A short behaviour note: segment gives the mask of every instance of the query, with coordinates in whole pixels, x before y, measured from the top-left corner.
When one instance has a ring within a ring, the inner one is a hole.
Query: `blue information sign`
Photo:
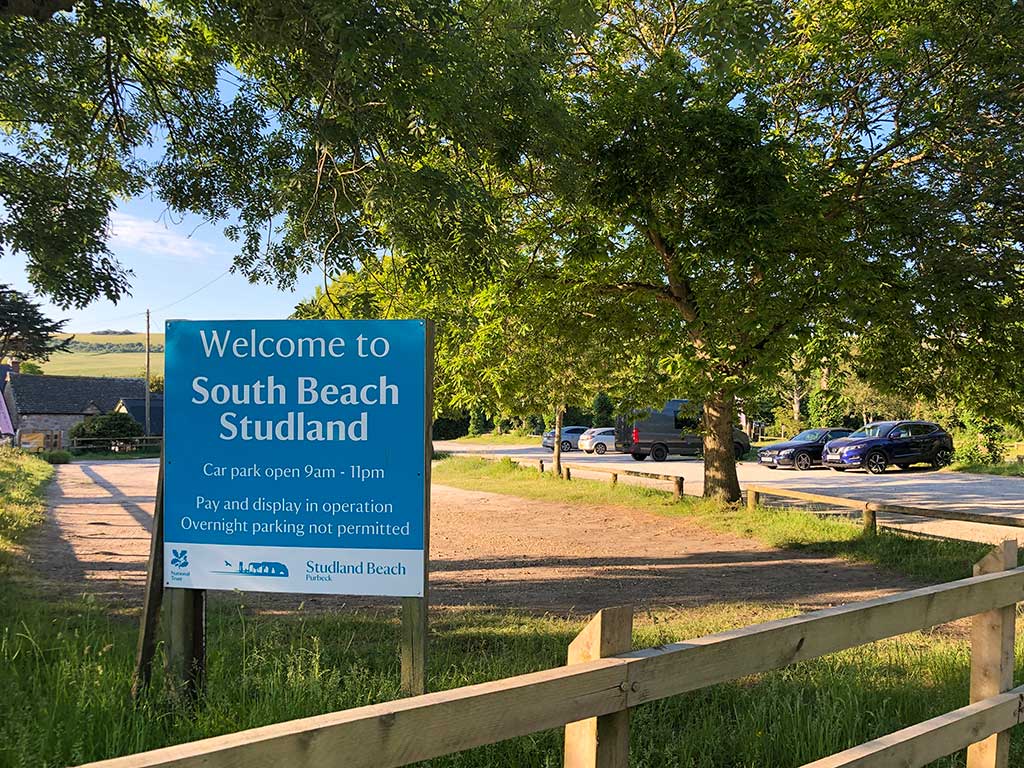
[[[424,595],[425,491],[426,327],[424,321],[267,321],[168,321],[165,342],[165,584],[170,587],[389,596]]]

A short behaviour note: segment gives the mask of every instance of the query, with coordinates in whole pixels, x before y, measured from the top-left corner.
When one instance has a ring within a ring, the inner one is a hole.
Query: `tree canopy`
[[[417,0],[300,5],[235,0],[77,3],[68,14],[62,0],[12,0],[0,9],[0,120],[9,136],[0,158],[0,246],[26,252],[33,285],[67,305],[123,295],[130,279],[113,261],[104,241],[105,220],[116,199],[150,187],[171,208],[219,222],[238,244],[235,266],[253,279],[289,284],[299,272],[316,269],[331,277],[395,257],[392,278],[439,295],[479,301],[494,286],[599,297],[614,318],[642,318],[659,344],[648,357],[705,403],[706,493],[738,497],[729,429],[735,402],[802,352],[812,358],[856,339],[862,373],[878,381],[957,388],[989,409],[1019,405],[1024,342],[1022,269],[1024,8],[1011,0],[900,0],[766,2],[670,0],[536,3],[523,0]]]

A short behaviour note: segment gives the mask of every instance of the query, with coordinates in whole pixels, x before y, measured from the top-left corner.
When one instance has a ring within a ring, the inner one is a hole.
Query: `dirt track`
[[[708,532],[691,522],[618,508],[595,509],[433,486],[431,602],[436,606],[501,606],[563,614],[589,612],[604,606],[629,602],[639,607],[684,606],[724,601],[799,604],[810,607],[862,599],[914,586],[911,580],[868,566],[799,552],[772,550],[747,539]],[[63,595],[87,593],[116,604],[141,604],[157,469],[156,462],[94,462],[59,466],[49,493],[51,516],[29,550],[37,571],[47,579],[50,591]],[[309,608],[364,603],[350,598],[248,595],[245,603],[272,610],[287,608],[304,601]]]

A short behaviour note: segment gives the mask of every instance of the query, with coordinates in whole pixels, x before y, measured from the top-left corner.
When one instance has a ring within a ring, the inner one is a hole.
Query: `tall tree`
[[[0,361],[7,359],[23,361],[27,360],[46,361],[53,352],[65,350],[72,339],[56,339],[55,334],[62,333],[66,320],[49,320],[42,311],[39,304],[32,301],[29,295],[14,289],[10,285],[0,284]]]
[[[1021,217],[1006,214],[1024,204],[1024,140],[1019,129],[1024,97],[1017,77],[1024,49],[1024,9],[1013,3],[967,3],[955,7],[932,0],[893,5],[885,0],[849,5],[838,0],[813,0],[795,5],[653,1],[610,3],[588,33],[578,37],[572,56],[550,74],[548,98],[534,115],[535,136],[511,171],[494,164],[502,184],[485,171],[478,189],[532,220],[534,239],[522,242],[538,277],[616,298],[624,312],[682,331],[673,348],[663,350],[674,373],[693,382],[704,402],[705,494],[733,499],[739,496],[730,432],[736,398],[775,372],[825,329],[834,338],[837,324],[878,340],[878,349],[894,329],[908,365],[922,357],[912,344],[956,362],[952,370],[976,374],[989,354],[1009,371],[1024,356],[1018,314],[991,315],[996,306],[1016,307],[1022,299]],[[419,161],[461,180],[456,152]],[[412,247],[434,266],[445,264],[439,251]],[[528,231],[515,216],[499,220],[521,232]],[[408,201],[402,185],[390,191]],[[954,381],[971,386],[963,372]]]
[[[3,245],[26,251],[35,285],[71,304],[123,293],[128,278],[110,264],[101,229],[113,198],[151,184],[170,207],[220,221],[240,244],[236,265],[252,278],[288,283],[302,270],[353,271],[384,250],[402,255],[404,275],[421,285],[506,275],[512,284],[570,287],[617,302],[617,317],[639,317],[666,334],[656,360],[704,400],[705,493],[734,500],[739,494],[729,430],[736,399],[773,374],[829,322],[857,331],[875,378],[936,364],[949,385],[970,390],[991,409],[1020,398],[1013,390],[1024,348],[1020,324],[1024,191],[1023,7],[1012,0],[798,1],[611,0],[597,8],[583,2],[360,0],[340,6],[263,4],[242,0],[82,3],[50,17],[47,0],[20,0],[5,5],[0,19],[0,117],[19,153],[0,155]],[[167,151],[158,163],[146,162],[146,143],[167,134]],[[1001,379],[993,388],[977,384],[988,371]]]

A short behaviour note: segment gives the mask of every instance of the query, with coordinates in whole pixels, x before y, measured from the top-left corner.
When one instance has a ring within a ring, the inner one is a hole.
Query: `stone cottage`
[[[63,444],[69,445],[69,429],[89,416],[112,412],[123,398],[144,398],[146,385],[144,379],[73,376],[58,376],[9,373],[3,397],[14,426],[20,433],[58,431],[62,433]]]

